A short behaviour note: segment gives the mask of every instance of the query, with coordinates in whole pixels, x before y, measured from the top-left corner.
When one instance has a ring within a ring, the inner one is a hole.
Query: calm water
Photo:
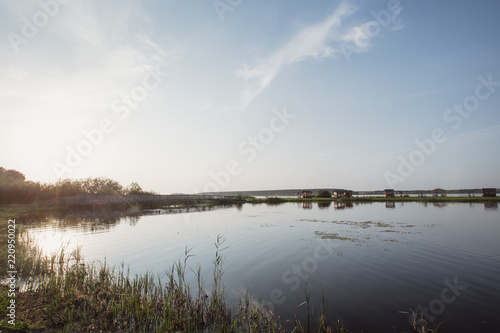
[[[162,276],[175,261],[183,258],[186,247],[191,249],[188,265],[195,270],[199,263],[209,283],[215,255],[214,241],[220,233],[226,237],[224,280],[229,302],[236,302],[248,288],[257,298],[263,297],[268,305],[284,318],[291,318],[295,314],[304,321],[306,313],[303,288],[306,281],[312,289],[311,298],[315,317],[319,317],[322,284],[325,291],[325,304],[329,321],[343,319],[346,327],[355,331],[374,332],[409,332],[408,315],[403,313],[418,306],[425,310],[424,318],[435,323],[443,322],[440,332],[500,332],[500,213],[497,206],[487,207],[483,204],[424,205],[419,203],[396,203],[394,207],[382,203],[362,204],[351,207],[308,205],[290,203],[277,206],[246,205],[201,212],[191,212],[134,217],[88,218],[49,220],[40,227],[35,224],[28,230],[48,252],[56,251],[62,244],[68,244],[68,251],[81,244],[86,261],[103,260],[112,265],[123,262],[129,266],[132,274],[153,271]]]

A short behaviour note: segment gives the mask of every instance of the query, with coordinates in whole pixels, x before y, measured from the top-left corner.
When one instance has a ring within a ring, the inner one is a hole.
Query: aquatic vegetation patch
[[[359,239],[347,237],[339,236],[338,233],[332,233],[317,231],[315,231],[315,235],[320,237],[322,239],[332,239],[349,241],[356,242],[360,242],[360,240]]]

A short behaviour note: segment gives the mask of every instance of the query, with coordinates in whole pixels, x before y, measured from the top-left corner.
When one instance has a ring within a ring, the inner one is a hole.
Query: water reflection
[[[42,215],[38,214],[28,215],[23,223],[31,228],[54,229],[65,231],[69,229],[75,229],[85,232],[107,231],[115,227],[118,223],[123,221],[132,226],[136,225],[142,216],[173,214],[181,214],[197,212],[205,212],[217,210],[228,209],[236,207],[238,211],[242,211],[242,204],[238,205],[204,205],[188,207],[174,207],[157,209],[133,210],[126,211],[120,210],[87,210],[63,212],[49,212]]]
[[[301,208],[305,210],[309,210],[313,209],[316,204],[319,210],[329,210],[333,205],[333,209],[338,210],[342,210],[356,207],[361,206],[368,206],[372,205],[377,202],[354,202],[332,201],[320,201],[318,202],[297,202],[296,205]],[[416,204],[426,207],[430,206],[440,208],[445,208],[458,204],[451,202],[431,202],[423,201]],[[385,201],[385,208],[390,209],[395,209],[397,202],[399,207],[403,208],[408,202]],[[498,209],[499,211],[498,202],[494,201],[484,202],[484,209],[493,211]],[[460,203],[465,204],[472,208],[482,203],[478,202],[471,202],[467,203]],[[274,204],[276,203],[265,203],[269,206],[282,205],[286,203]],[[241,206],[236,208],[241,211]]]
[[[493,211],[498,210],[498,203],[496,202],[485,202],[484,205],[484,209],[487,210],[491,210]]]
[[[111,211],[107,210],[86,210],[84,211],[58,212],[53,212],[45,213],[42,217],[38,214],[34,215],[28,215],[27,220],[23,224],[32,228],[55,229],[65,231],[69,229],[77,229],[84,232],[91,232],[111,229],[118,223],[124,219],[132,222],[139,219],[138,212]]]
[[[318,202],[318,208],[321,209],[328,209],[331,205],[331,201],[322,202],[324,201],[320,202]]]
[[[304,209],[312,209],[313,207],[313,203],[311,202],[303,202],[302,207]]]
[[[385,205],[386,208],[394,209],[396,206],[395,207],[395,202],[393,201],[388,201],[390,202],[386,202]]]
[[[432,205],[439,208],[443,208],[448,206],[450,204],[447,202],[432,202]]]
[[[353,208],[353,203],[351,202],[341,202],[335,201],[334,205],[334,209],[338,209]]]

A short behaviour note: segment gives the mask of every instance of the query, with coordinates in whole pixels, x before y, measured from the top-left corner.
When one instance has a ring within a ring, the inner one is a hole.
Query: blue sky
[[[258,1],[240,0],[200,1],[107,1],[43,0],[39,1],[0,1],[0,166],[24,172],[28,179],[52,182],[60,178],[110,177],[126,185],[136,180],[145,189],[163,193],[294,188],[340,187],[356,190],[500,187],[500,40],[499,1],[367,1]]]

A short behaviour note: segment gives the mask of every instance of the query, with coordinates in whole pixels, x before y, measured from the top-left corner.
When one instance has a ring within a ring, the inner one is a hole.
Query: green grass
[[[3,225],[7,225],[7,220],[12,219],[16,219],[33,209],[30,205],[6,205],[4,206],[0,206],[0,223]]]
[[[28,332],[34,328],[26,322],[22,320],[16,318],[14,326],[8,322],[11,318],[6,316],[8,315],[7,307],[10,303],[11,298],[7,295],[9,295],[8,287],[0,285],[0,332],[8,332],[6,333],[14,332]],[[17,301],[17,297],[13,298]]]
[[[292,201],[287,200],[291,198],[270,197],[266,198],[259,198],[249,197],[245,199],[246,204],[247,203],[257,204],[260,203],[265,203],[271,205],[278,205],[286,202],[290,202]]]

